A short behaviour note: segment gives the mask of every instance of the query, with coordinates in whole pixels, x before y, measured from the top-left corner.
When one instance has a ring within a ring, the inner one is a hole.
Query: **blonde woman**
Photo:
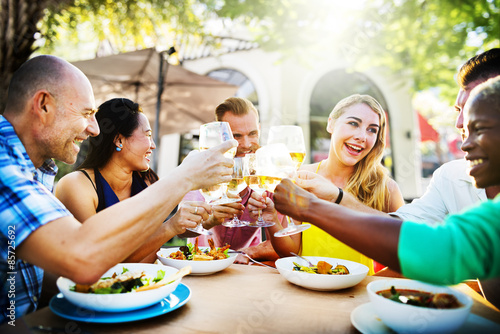
[[[386,132],[386,120],[384,111],[380,104],[371,96],[355,94],[342,100],[335,106],[328,119],[327,130],[331,135],[331,141],[328,158],[320,162],[302,166],[296,181],[299,186],[314,193],[319,197],[343,205],[354,207],[358,204],[383,212],[394,212],[405,203],[397,183],[390,178],[385,167],[381,163],[385,148]],[[280,238],[272,237],[272,244],[279,256],[289,256],[291,251],[298,252],[307,256],[324,256],[344,259],[366,264],[369,268],[369,274],[374,274],[374,264],[372,260],[337,240],[316,226],[312,226],[302,233]],[[264,208],[269,215],[268,219],[273,218],[274,205],[270,200],[263,204],[258,196],[254,196],[255,201],[252,201],[256,208]],[[284,227],[275,219],[276,225],[268,229],[271,235]],[[330,185],[326,193],[324,185],[327,181]],[[315,193],[316,188],[320,188],[325,192],[321,193]],[[320,183],[323,187],[314,187]]]

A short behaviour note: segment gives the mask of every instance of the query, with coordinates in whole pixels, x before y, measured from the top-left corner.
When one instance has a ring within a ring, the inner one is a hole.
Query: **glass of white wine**
[[[245,156],[243,159],[243,173],[245,181],[249,188],[256,192],[262,196],[266,190],[262,181],[262,179],[257,173],[257,162],[255,153],[245,154]],[[262,217],[262,210],[259,210],[259,215],[257,221],[251,222],[246,223],[247,226],[256,227],[266,227],[273,226],[275,222],[266,222]]]
[[[199,147],[200,151],[206,150],[218,145],[225,141],[233,139],[233,135],[228,122],[211,122],[200,126]],[[228,183],[222,183],[208,188],[200,189],[201,192],[207,202],[212,205],[226,204],[229,203],[236,202],[240,199],[234,198],[228,198],[226,194]],[[236,146],[226,152],[225,155],[229,158],[234,158],[236,151]]]
[[[200,151],[207,150],[229,140],[233,140],[233,135],[229,125],[227,122],[210,122],[212,123],[207,123],[200,126],[199,143],[199,147]],[[227,198],[226,191],[227,183],[221,183],[205,188],[199,190],[207,203],[211,205],[229,203],[238,201],[238,199]],[[195,229],[186,229],[193,232],[206,235],[212,235],[213,233],[203,228],[201,222]],[[233,158],[236,153],[236,146],[226,152],[225,155],[229,158]]]
[[[238,196],[247,186],[244,177],[243,170],[244,164],[243,157],[235,157],[234,160],[233,172],[232,179],[229,183],[227,187],[227,192],[233,195]],[[235,214],[232,220],[223,222],[222,225],[228,227],[241,227],[246,226],[247,222],[241,221]]]
[[[272,126],[269,131],[268,140],[267,145],[279,143],[285,144],[293,161],[294,161],[296,170],[299,169],[305,158],[306,154],[304,138],[302,128],[298,126],[288,125],[281,125],[279,126]],[[282,237],[302,232],[311,226],[308,224],[304,224],[296,225],[291,217],[286,216],[288,222],[288,226],[282,230],[279,231],[274,234],[277,237]]]

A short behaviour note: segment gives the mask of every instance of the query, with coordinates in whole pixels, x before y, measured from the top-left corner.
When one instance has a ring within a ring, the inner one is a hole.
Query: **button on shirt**
[[[0,115],[0,245],[0,309],[0,323],[13,320],[36,309],[40,295],[43,276],[43,270],[17,257],[17,249],[28,236],[38,228],[52,221],[72,214],[64,206],[52,193],[53,183],[58,168],[52,160],[47,160],[40,168],[36,169],[12,126],[4,117]]]

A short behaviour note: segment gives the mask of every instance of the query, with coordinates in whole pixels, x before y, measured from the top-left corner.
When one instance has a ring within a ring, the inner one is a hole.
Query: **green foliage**
[[[469,58],[479,52],[495,47],[499,47],[500,15],[499,1],[453,0],[430,1],[414,0],[399,1],[383,0],[376,3],[368,2],[358,25],[347,38],[353,41],[364,36],[364,46],[356,45],[354,54],[360,66],[385,66],[404,77],[413,80],[413,89],[417,91],[433,87],[441,87],[443,97],[452,102],[456,95],[456,86],[451,80],[460,66]]]
[[[500,0],[352,0],[348,2],[336,0],[90,0],[61,1],[62,5],[48,9],[40,27],[45,43],[41,45],[44,52],[49,52],[63,40],[66,45],[90,45],[90,40],[94,41],[94,53],[96,41],[109,40],[117,52],[155,45],[168,47],[175,44],[200,43],[215,45],[213,33],[213,22],[217,20],[228,30],[239,24],[245,25],[264,50],[278,51],[285,57],[293,57],[305,65],[328,59],[332,53],[340,54],[357,71],[379,66],[391,69],[402,80],[395,85],[411,80],[414,91],[435,87],[439,87],[443,98],[453,102],[456,93],[456,86],[452,79],[460,65],[466,60],[479,52],[499,46],[500,18]],[[83,43],[84,37],[82,31],[93,32],[87,44]]]

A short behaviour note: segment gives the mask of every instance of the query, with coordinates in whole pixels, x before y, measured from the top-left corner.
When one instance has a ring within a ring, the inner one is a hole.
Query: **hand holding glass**
[[[244,168],[243,157],[234,158],[234,162],[232,179],[229,183],[227,187],[227,192],[233,195],[238,196],[247,186],[245,181],[243,171],[244,173]],[[241,222],[235,214],[232,220],[224,222],[222,225],[228,227],[239,227],[246,226],[246,222]]]
[[[200,126],[199,147],[200,151],[206,150],[218,145],[225,141],[233,139],[233,136],[229,124],[226,122],[211,122]],[[224,201],[225,194],[227,183],[221,183],[199,190],[208,204],[216,204],[229,203]],[[213,233],[203,228],[202,223],[200,223],[196,228],[187,230],[197,233],[207,235],[212,235]],[[230,158],[233,158],[236,152],[236,148],[234,147],[226,152],[225,155]],[[237,201],[237,199],[232,199],[232,201]]]
[[[283,125],[279,126],[272,126],[270,129],[268,139],[268,145],[273,144],[280,143],[284,144],[287,148],[291,157],[295,163],[295,170],[299,169],[305,158],[306,153],[303,133],[301,127],[289,125]],[[302,232],[311,226],[307,224],[296,225],[290,217],[286,216],[288,222],[288,226],[282,230],[279,231],[274,234],[277,237],[282,237]]]

